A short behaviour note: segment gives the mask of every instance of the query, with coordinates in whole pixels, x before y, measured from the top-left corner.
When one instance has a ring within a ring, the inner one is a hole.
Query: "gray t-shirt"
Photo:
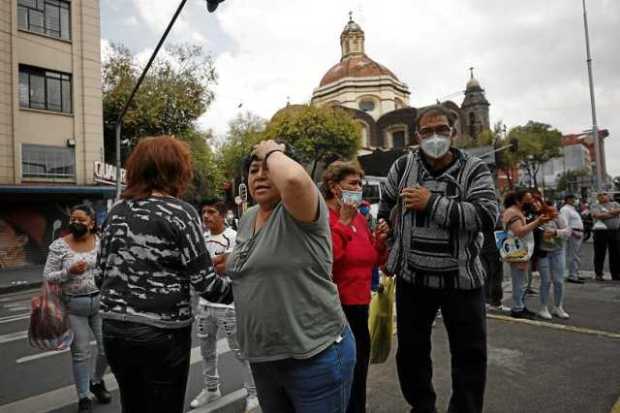
[[[227,269],[233,284],[233,293],[237,316],[238,338],[242,355],[251,362],[263,362],[290,358],[303,359],[309,358],[321,352],[338,339],[346,325],[336,286],[331,279],[332,257],[328,209],[323,199],[319,199],[319,218],[313,223],[303,223],[296,220],[279,202],[265,224],[257,233],[253,235],[258,206],[251,208],[241,219],[234,249],[228,260]]]
[[[591,210],[593,214],[605,213],[609,212],[614,209],[620,208],[620,204],[613,202],[608,202],[604,204],[596,204],[592,206]],[[620,228],[620,216],[616,216],[608,219],[600,220],[598,221],[602,222],[609,230],[616,230]],[[597,229],[595,225],[595,229]]]

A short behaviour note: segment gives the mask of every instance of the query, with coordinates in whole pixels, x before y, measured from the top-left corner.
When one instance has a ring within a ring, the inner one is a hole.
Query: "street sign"
[[[241,183],[238,188],[239,196],[242,200],[243,202],[247,202],[247,187],[245,183]]]

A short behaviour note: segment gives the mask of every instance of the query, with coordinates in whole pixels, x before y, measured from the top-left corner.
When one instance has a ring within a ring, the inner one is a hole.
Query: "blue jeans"
[[[556,306],[561,306],[563,301],[565,258],[564,249],[558,249],[560,250],[550,252],[549,251],[545,257],[538,258],[538,269],[541,277],[540,294],[540,301],[543,306],[547,305],[550,292],[550,288],[552,281],[554,288],[554,300]]]
[[[527,269],[523,269],[517,268],[514,264],[510,266],[511,271],[512,289],[512,296],[513,302],[512,307],[512,311],[519,312],[524,310],[525,306],[524,302],[525,292],[525,282],[527,273]]]
[[[570,236],[566,243],[566,257],[568,269],[569,277],[574,279],[578,278],[580,261],[581,261],[579,254],[581,249],[583,238],[575,238],[574,236]]]
[[[74,333],[74,337],[71,347],[74,380],[77,390],[78,398],[84,398],[90,396],[89,383],[91,379],[91,366],[92,354],[90,342],[91,340],[91,330],[94,335],[97,347],[97,354],[94,371],[92,375],[92,380],[96,382],[101,381],[108,365],[105,354],[102,337],[102,322],[99,312],[99,295],[92,296],[68,296],[65,301],[71,326]]]
[[[266,413],[342,413],[346,412],[350,394],[356,357],[355,343],[351,329],[347,326],[342,335],[342,341],[334,343],[320,353],[308,359],[287,359],[270,362],[251,363],[251,366],[262,411]]]

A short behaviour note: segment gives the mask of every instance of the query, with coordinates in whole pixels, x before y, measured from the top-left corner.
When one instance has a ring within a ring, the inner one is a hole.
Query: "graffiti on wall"
[[[0,270],[16,268],[33,265],[43,265],[47,257],[48,248],[52,241],[67,234],[67,228],[71,205],[65,205],[56,203],[52,204],[47,203],[38,205],[26,204],[16,204],[0,208]],[[105,205],[93,205],[97,212],[97,221],[99,225],[105,218],[106,210]]]

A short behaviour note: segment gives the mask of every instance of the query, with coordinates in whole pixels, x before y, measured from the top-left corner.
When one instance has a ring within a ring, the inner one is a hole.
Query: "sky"
[[[198,43],[213,56],[218,77],[214,102],[199,120],[200,126],[222,136],[226,133],[228,122],[242,111],[249,111],[267,119],[287,103],[307,103],[325,72],[340,60],[339,37],[351,11],[365,33],[367,55],[387,67],[410,87],[410,106],[424,106],[449,96],[460,105],[471,66],[490,103],[491,124],[502,120],[509,128],[534,120],[550,124],[565,134],[581,132],[592,127],[582,6],[582,0],[385,0],[381,1],[359,0],[225,0],[213,15],[206,12],[205,0],[189,0],[168,39],[169,43]],[[587,7],[598,125],[610,132],[606,145],[608,171],[611,176],[620,176],[620,43],[620,0],[586,0]],[[172,0],[101,0],[102,53],[104,57],[111,43],[122,43],[146,62],[179,3]]]

